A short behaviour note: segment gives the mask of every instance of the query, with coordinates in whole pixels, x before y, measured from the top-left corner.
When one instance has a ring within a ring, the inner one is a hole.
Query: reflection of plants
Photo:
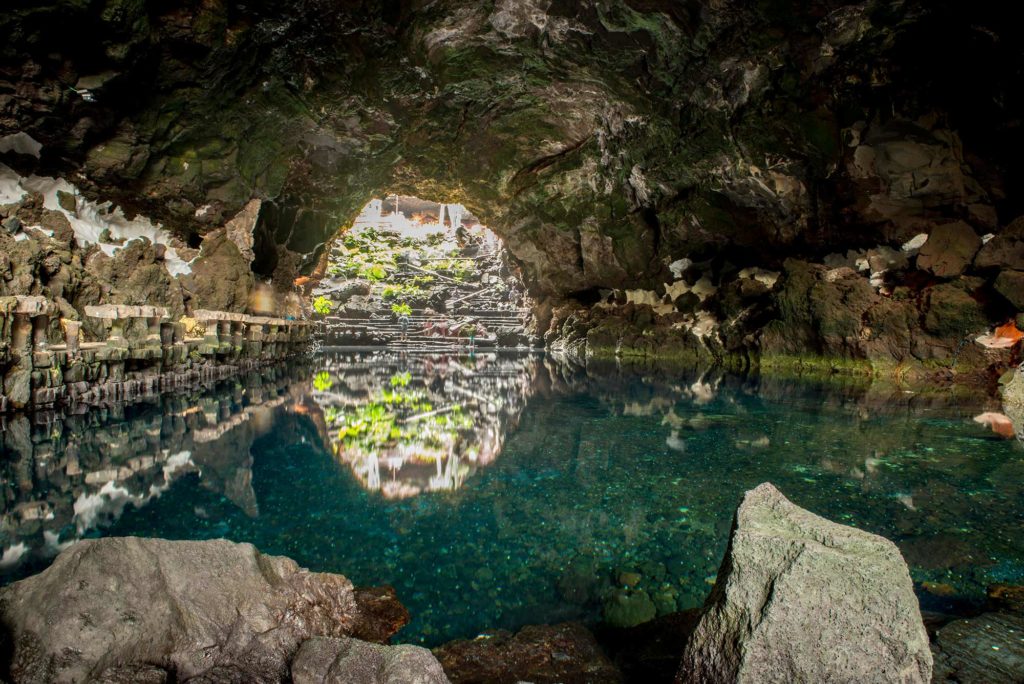
[[[313,389],[319,392],[328,392],[333,386],[333,381],[329,372],[325,371],[322,371],[317,373],[313,380]]]
[[[407,387],[411,380],[411,373],[407,371],[407,372],[400,373],[393,375],[390,379],[390,385],[393,387]]]
[[[324,296],[319,296],[314,299],[312,304],[314,311],[318,314],[325,316],[331,313],[334,306],[334,304],[331,300]]]
[[[396,441],[402,434],[401,430],[395,425],[396,415],[388,410],[382,403],[372,402],[366,405],[357,407],[354,411],[341,417],[341,426],[338,431],[338,439],[347,446],[358,446],[364,449],[385,447]]]
[[[392,304],[391,309],[392,313],[397,316],[401,316],[404,315],[408,316],[412,314],[411,306],[406,303],[400,303],[398,304]]]

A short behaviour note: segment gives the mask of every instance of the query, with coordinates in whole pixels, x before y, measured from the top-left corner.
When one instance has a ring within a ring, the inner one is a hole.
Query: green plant
[[[424,291],[419,287],[415,285],[396,284],[385,286],[381,296],[385,299],[404,298],[413,298],[421,296]]]
[[[375,282],[381,281],[387,278],[388,274],[385,268],[381,264],[375,263],[365,265],[358,273],[359,277]]]
[[[391,309],[392,313],[397,316],[401,316],[404,315],[408,316],[412,314],[411,306],[406,303],[398,303],[396,304],[392,304]]]
[[[323,296],[318,296],[313,301],[312,305],[315,312],[320,315],[326,316],[333,310],[334,304],[331,300]]]
[[[411,373],[407,371],[402,373],[397,373],[390,378],[390,385],[393,387],[407,387],[411,380]]]
[[[317,373],[313,380],[313,387],[315,391],[322,392],[328,392],[333,386],[333,381],[329,372],[327,371],[322,371]]]

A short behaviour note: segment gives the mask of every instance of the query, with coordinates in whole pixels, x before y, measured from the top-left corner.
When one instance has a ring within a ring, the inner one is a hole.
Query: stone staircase
[[[411,254],[407,248],[395,260],[398,268],[390,268],[386,280],[371,284],[364,280],[324,281],[318,291],[337,298],[338,305],[335,311],[323,318],[318,335],[324,346],[333,347],[382,347],[420,352],[440,352],[465,350],[471,347],[465,326],[478,326],[472,347],[488,349],[522,349],[537,346],[529,332],[532,310],[519,304],[527,302],[521,286],[511,288],[517,293],[510,297],[508,267],[501,252],[496,250],[481,251],[470,245],[455,256],[451,251],[445,259],[432,258],[424,254]],[[451,278],[433,267],[439,262],[453,259],[476,264],[468,277]],[[415,283],[422,293],[414,299],[387,299],[382,295],[386,287],[401,287]],[[399,302],[407,303],[412,311],[404,340],[399,317],[392,312],[392,304]],[[332,250],[331,259],[344,259],[344,252]],[[433,275],[433,282],[423,284],[424,275]],[[358,291],[357,295],[344,294]]]

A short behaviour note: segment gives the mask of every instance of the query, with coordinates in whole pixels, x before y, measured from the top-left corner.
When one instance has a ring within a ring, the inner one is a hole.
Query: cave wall
[[[5,41],[0,64],[0,136],[24,131],[43,144],[41,159],[4,154],[20,170],[72,175],[84,189],[163,222],[187,240],[221,226],[253,198],[264,200],[253,268],[283,281],[311,269],[324,242],[374,194],[386,190],[463,203],[503,237],[537,294],[559,298],[610,288],[657,288],[672,279],[668,266],[681,258],[780,269],[788,257],[816,261],[833,252],[901,243],[953,220],[965,221],[979,235],[998,233],[1023,211],[1019,168],[1022,58],[1017,24],[1002,4],[922,1],[534,0],[400,2],[109,0],[16,2],[0,18]]]

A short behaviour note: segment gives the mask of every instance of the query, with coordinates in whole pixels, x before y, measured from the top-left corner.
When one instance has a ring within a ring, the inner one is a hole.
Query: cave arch
[[[1003,34],[1014,24],[1004,7],[908,5],[883,13],[823,0],[804,12],[651,2],[537,3],[504,0],[491,4],[459,2],[342,5],[314,0],[210,4],[183,0],[155,5],[17,3],[0,21],[11,40],[2,56],[14,115],[0,124],[3,134],[27,133],[44,146],[34,171],[82,175],[83,190],[163,222],[186,236],[206,233],[225,223],[254,197],[265,202],[256,272],[286,279],[312,267],[318,246],[374,194],[386,189],[466,204],[502,236],[541,294],[556,296],[598,288],[658,286],[678,257],[714,257],[776,265],[785,257],[901,240],[944,219],[968,217],[980,232],[1007,223],[1020,209],[1019,174],[1007,171],[1022,133],[1012,123],[1021,103],[1016,81],[1023,58]],[[969,64],[942,62],[950,76],[991,105],[980,114],[946,94],[956,90],[920,48],[938,34],[951,44],[971,45]],[[916,170],[885,163],[892,142],[912,147],[936,173],[923,193],[903,190]],[[90,26],[95,41],[73,42],[52,26]]]

